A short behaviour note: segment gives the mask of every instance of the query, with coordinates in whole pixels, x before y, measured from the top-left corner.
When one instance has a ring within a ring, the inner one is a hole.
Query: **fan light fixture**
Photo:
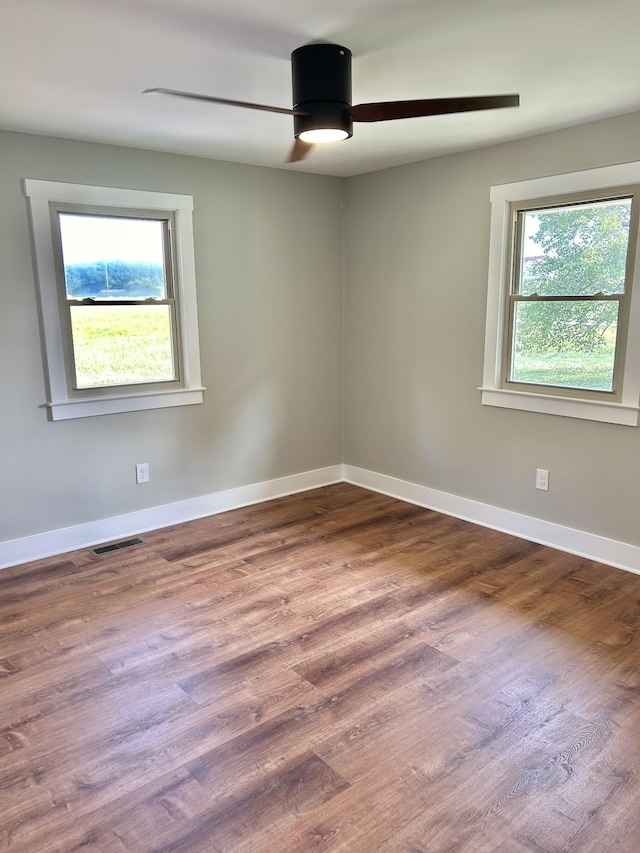
[[[324,143],[340,141],[349,137],[349,133],[343,129],[337,128],[319,128],[303,131],[299,134],[299,138],[305,142],[312,143]]]
[[[303,46],[292,52],[292,78],[295,137],[305,143],[323,143],[340,141],[351,137],[353,132],[353,121],[349,112],[352,88],[351,75],[351,52],[344,46],[320,43]]]

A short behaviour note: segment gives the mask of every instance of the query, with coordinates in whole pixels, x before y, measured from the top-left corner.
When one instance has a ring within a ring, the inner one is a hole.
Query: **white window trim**
[[[483,383],[480,388],[482,404],[487,405],[632,426],[638,426],[640,422],[640,245],[637,246],[632,288],[622,396],[620,403],[513,390],[501,387],[505,307],[511,225],[510,204],[576,192],[596,190],[607,191],[614,188],[640,183],[640,161],[536,179],[491,187],[491,213],[489,266]]]
[[[192,196],[112,187],[101,187],[24,178],[24,192],[29,202],[40,300],[41,320],[48,377],[48,398],[46,404],[51,420],[57,420],[202,403],[204,389],[201,384],[195,276],[195,263],[192,220],[193,202]],[[184,380],[182,387],[176,389],[140,392],[134,386],[114,388],[114,393],[91,397],[71,398],[67,387],[54,258],[53,239],[50,218],[49,202],[57,202],[108,207],[147,209],[172,213],[175,224],[175,241],[176,291],[179,307],[182,372]]]

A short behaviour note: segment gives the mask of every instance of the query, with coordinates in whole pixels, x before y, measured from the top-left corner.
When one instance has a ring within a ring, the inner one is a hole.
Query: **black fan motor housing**
[[[351,136],[353,132],[353,121],[347,108],[351,106],[352,90],[351,65],[352,54],[349,49],[339,45],[318,43],[303,46],[293,51],[291,56],[292,68],[293,108],[308,111],[308,115],[294,115],[294,131],[296,139],[304,130],[340,127]]]

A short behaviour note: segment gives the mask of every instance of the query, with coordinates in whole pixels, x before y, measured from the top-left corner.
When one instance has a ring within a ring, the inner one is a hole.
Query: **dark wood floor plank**
[[[640,765],[640,578],[343,483],[145,534],[143,546],[98,557],[85,550],[4,570],[0,579],[0,848],[17,853],[196,851],[393,853],[610,851],[637,853]]]

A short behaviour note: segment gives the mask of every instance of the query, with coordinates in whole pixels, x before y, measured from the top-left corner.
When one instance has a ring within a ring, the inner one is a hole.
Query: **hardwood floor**
[[[0,848],[16,853],[104,853],[150,851],[285,853],[320,851],[404,853],[566,851],[636,853],[640,848],[640,577],[343,484],[145,534],[145,545],[98,557],[85,550],[0,572]]]

